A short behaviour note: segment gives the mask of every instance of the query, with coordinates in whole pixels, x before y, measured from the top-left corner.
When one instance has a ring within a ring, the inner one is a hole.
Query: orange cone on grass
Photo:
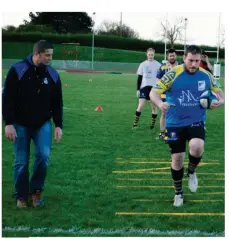
[[[103,111],[103,108],[101,106],[97,106],[95,110],[96,111]]]

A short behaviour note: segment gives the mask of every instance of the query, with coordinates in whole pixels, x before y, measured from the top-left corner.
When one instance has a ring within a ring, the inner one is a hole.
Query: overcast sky
[[[172,13],[168,13],[168,21],[172,23],[175,22],[175,19],[181,17],[187,18],[187,44],[202,44],[206,45],[217,46],[218,37],[219,12],[191,13],[176,13]],[[140,37],[144,39],[159,40],[160,38],[159,33],[161,29],[160,26],[160,22],[165,22],[166,13],[164,12],[157,13],[153,12],[140,13],[136,12],[122,12],[122,22],[126,24],[139,33]],[[29,20],[29,12],[18,12],[10,13],[4,12],[2,15],[2,26],[11,25],[17,26],[22,23],[23,23],[23,19]],[[95,29],[105,20],[114,21],[120,21],[120,12],[96,12],[95,19]],[[221,14],[221,29],[225,27],[225,19],[223,14]],[[92,12],[87,12],[91,17],[93,16]]]

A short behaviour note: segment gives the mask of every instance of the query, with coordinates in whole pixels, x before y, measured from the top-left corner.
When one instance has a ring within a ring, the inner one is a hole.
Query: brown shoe
[[[44,202],[45,201],[41,200],[41,192],[40,190],[36,190],[36,192],[32,194],[32,201],[33,207],[40,207],[44,206]]]
[[[25,200],[23,199],[17,199],[17,207],[20,208],[28,208],[28,206]]]

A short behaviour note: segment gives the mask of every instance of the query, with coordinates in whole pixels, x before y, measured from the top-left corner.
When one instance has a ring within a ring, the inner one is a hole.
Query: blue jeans
[[[16,198],[22,198],[25,200],[27,200],[29,194],[34,192],[37,190],[41,190],[43,189],[46,176],[51,148],[52,135],[52,131],[51,122],[49,121],[37,129],[32,129],[16,124],[15,127],[17,135],[14,145],[15,156],[14,171],[14,181]],[[33,170],[33,174],[29,183],[29,168],[30,148],[30,144],[32,138],[35,146],[35,160]]]

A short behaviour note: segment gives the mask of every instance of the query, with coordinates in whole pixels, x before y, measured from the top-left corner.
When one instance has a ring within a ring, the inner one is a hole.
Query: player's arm
[[[60,79],[59,79],[57,83],[54,86],[54,92],[52,100],[52,106],[53,120],[56,128],[57,127],[62,128],[63,126],[63,104],[62,89],[62,85]]]
[[[137,71],[138,78],[137,79],[137,97],[139,97],[140,93],[140,89],[142,81],[143,75],[143,67],[141,63]]]
[[[175,78],[175,74],[176,75],[174,71],[170,71],[165,74],[164,75],[161,79],[159,79],[155,88],[152,88],[151,92],[150,93],[150,97],[151,101],[164,111],[165,111],[169,108],[171,104],[166,103],[168,102],[163,102],[160,97],[163,92],[165,92],[170,89],[171,86]]]
[[[141,90],[140,89],[140,88],[142,81],[143,76],[142,75],[138,75],[137,82],[137,91]]]
[[[205,57],[208,69],[209,72],[213,73],[213,67],[210,62],[208,56],[206,55]]]
[[[2,94],[2,110],[3,118],[5,122],[5,125],[13,125],[14,121],[14,111],[15,99],[17,92],[18,79],[17,74],[14,68],[12,67],[11,67],[6,77],[5,83],[4,84],[4,88]]]
[[[2,110],[3,118],[5,122],[5,134],[7,138],[11,141],[15,141],[17,134],[15,129],[13,125],[15,122],[14,113],[15,115],[14,109],[16,102],[17,89],[18,83],[18,79],[17,74],[14,68],[12,67],[11,67],[8,73],[4,84],[4,88],[2,94]]]
[[[157,79],[158,82],[164,75],[166,73],[164,67],[163,66],[165,65],[161,65],[157,73],[157,77],[156,75]],[[166,94],[165,96],[164,92],[159,96],[163,99],[164,99],[166,98]]]
[[[211,90],[216,93],[219,99],[219,101],[217,102],[212,103],[211,108],[211,109],[215,109],[219,107],[224,104],[224,92],[223,92],[219,83],[216,79],[214,79],[213,75],[209,74],[210,80]]]
[[[161,79],[165,73],[165,72],[166,71],[162,70],[162,66],[161,66],[158,71],[157,74],[156,78],[159,79]]]

